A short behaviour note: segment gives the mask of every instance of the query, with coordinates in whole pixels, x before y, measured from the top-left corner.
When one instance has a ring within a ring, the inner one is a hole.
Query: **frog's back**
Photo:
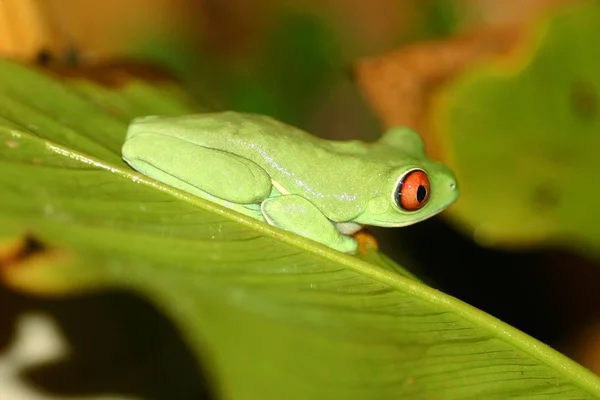
[[[293,154],[297,155],[286,159],[290,161],[305,157],[297,157],[301,154],[318,157],[319,152],[328,154],[329,162],[332,162],[332,150],[342,157],[348,154],[365,154],[369,146],[357,141],[339,142],[334,142],[317,137],[299,129],[263,115],[227,111],[223,112],[189,115],[174,117],[145,117],[134,121],[135,128],[130,133],[145,131],[168,132],[170,136],[178,137],[191,143],[240,155],[252,160],[265,168],[270,169],[273,165],[272,155]]]
[[[253,152],[271,154],[279,148],[300,148],[306,146],[312,147],[321,144],[322,140],[301,130],[291,127],[264,115],[250,114],[229,111],[225,112],[178,117],[177,126],[185,130],[186,134],[192,137],[194,141],[203,141],[207,147],[219,149],[242,155],[250,156]]]

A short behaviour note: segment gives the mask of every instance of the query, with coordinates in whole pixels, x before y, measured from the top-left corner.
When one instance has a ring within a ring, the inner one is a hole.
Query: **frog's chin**
[[[442,212],[445,208],[445,207],[422,215],[418,217],[412,218],[408,218],[403,221],[392,221],[378,220],[377,218],[373,218],[369,225],[377,226],[382,227],[402,227],[407,226],[423,221],[432,217]]]

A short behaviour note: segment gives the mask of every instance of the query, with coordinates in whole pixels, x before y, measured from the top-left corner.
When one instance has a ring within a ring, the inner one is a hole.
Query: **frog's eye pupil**
[[[402,177],[396,193],[396,201],[399,207],[408,211],[415,211],[423,207],[428,202],[430,195],[430,183],[427,174],[421,170],[412,170]]]
[[[427,190],[423,185],[419,185],[418,189],[417,190],[417,201],[420,203],[422,203],[425,199],[427,195]]]

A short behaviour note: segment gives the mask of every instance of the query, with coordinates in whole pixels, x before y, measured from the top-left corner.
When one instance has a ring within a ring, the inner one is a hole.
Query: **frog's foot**
[[[358,246],[358,253],[361,255],[365,255],[370,251],[368,250],[374,251],[378,251],[379,249],[378,243],[374,235],[366,230],[362,229],[354,233],[352,236],[357,242]]]
[[[261,205],[261,209],[266,221],[270,224],[277,227],[311,239],[339,251],[351,254],[355,254],[357,250],[357,242],[351,237],[341,234],[333,223],[312,203],[308,200],[298,195],[285,195],[264,200]]]

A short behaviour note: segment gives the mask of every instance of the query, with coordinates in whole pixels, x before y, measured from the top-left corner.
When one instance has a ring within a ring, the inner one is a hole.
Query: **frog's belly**
[[[362,229],[362,225],[352,222],[343,222],[341,223],[334,223],[337,229],[341,234],[346,235],[352,235]]]

